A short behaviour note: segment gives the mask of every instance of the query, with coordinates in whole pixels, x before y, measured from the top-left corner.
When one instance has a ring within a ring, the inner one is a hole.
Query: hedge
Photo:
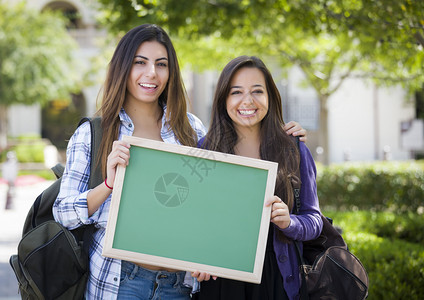
[[[37,135],[23,135],[25,136],[20,136],[14,139],[9,140],[10,144],[8,149],[0,153],[0,162],[4,162],[8,151],[14,151],[16,155],[17,160],[22,163],[26,163],[31,162],[40,163],[44,162],[44,150],[48,142]]]
[[[369,300],[378,299],[392,300],[405,299],[412,300],[424,299],[424,245],[421,240],[414,243],[408,242],[402,239],[391,237],[382,237],[370,232],[372,229],[373,220],[370,221],[370,217],[373,213],[376,219],[383,224],[383,220],[386,218],[390,221],[385,225],[390,226],[392,218],[392,214],[383,213],[379,212],[375,213],[359,211],[360,212],[325,212],[326,215],[332,217],[335,225],[341,227],[343,231],[343,236],[346,241],[351,252],[359,258],[368,272],[369,278]],[[418,226],[423,230],[422,221]],[[416,233],[419,228],[415,228]]]
[[[407,162],[387,162],[365,163],[348,163],[325,166],[317,166],[317,180],[318,194],[320,201],[321,207],[329,209],[347,210],[358,209],[369,209],[377,211],[389,210],[401,213],[409,211],[414,212],[422,212],[424,209],[424,162],[409,161]]]
[[[336,214],[337,218],[337,223],[335,220],[335,225],[341,222],[341,227],[349,232],[363,231],[369,233],[374,234],[380,237],[388,238],[393,240],[396,239],[412,243],[418,243],[424,245],[424,218],[422,215],[410,213],[400,214],[396,214],[392,212],[376,212],[366,211],[344,212],[337,212],[331,211],[328,216],[331,217]]]

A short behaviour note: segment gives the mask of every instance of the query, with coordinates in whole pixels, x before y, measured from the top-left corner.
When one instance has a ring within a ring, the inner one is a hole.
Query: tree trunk
[[[323,164],[328,165],[329,163],[329,148],[328,125],[328,111],[327,104],[328,96],[323,95],[319,95],[320,105],[319,128],[318,139],[319,147],[323,147],[318,152],[318,161],[322,162]],[[322,152],[320,155],[321,150]]]
[[[7,106],[3,105],[0,105],[0,151],[2,151],[7,148],[7,127],[8,120],[7,115]]]

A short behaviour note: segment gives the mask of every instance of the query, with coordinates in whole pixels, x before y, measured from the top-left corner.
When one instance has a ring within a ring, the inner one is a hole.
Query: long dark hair
[[[102,153],[100,157],[100,163],[102,164],[103,176],[106,174],[106,163],[108,154],[111,150],[113,141],[117,139],[119,134],[119,112],[125,101],[127,92],[126,88],[128,77],[130,73],[136,51],[143,42],[150,41],[157,41],[165,47],[168,55],[169,77],[168,82],[158,101],[161,107],[167,106],[167,114],[166,119],[168,124],[181,144],[191,146],[195,146],[197,142],[197,137],[189,122],[187,115],[187,94],[182,79],[176,53],[172,43],[169,37],[165,31],[157,25],[149,24],[143,24],[132,29],[125,34],[118,44],[109,65],[102,92],[102,104],[97,114],[101,115],[102,121],[103,134],[101,144]]]
[[[219,78],[216,89],[213,102],[210,128],[208,133],[205,138],[203,145],[211,150],[234,154],[234,148],[238,140],[238,136],[231,119],[227,112],[226,105],[227,98],[230,92],[231,84],[232,79],[236,72],[242,68],[256,68],[263,73],[265,80],[269,103],[268,111],[261,123],[261,130],[260,155],[261,159],[277,162],[279,164],[275,192],[288,206],[291,212],[294,200],[291,183],[291,178],[296,177],[296,173],[299,167],[300,158],[295,141],[290,137],[286,133],[283,129],[284,124],[283,117],[281,99],[280,95],[271,74],[265,65],[259,58],[252,56],[241,56],[234,59],[227,64],[223,70]]]

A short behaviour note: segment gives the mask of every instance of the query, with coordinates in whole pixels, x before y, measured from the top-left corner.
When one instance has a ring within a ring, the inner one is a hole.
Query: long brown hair
[[[187,94],[182,79],[176,53],[172,43],[169,37],[165,31],[157,25],[149,24],[143,24],[132,29],[125,34],[118,44],[109,65],[105,81],[102,89],[101,106],[97,114],[102,116],[102,124],[103,134],[100,148],[102,152],[97,163],[101,163],[103,175],[104,177],[106,173],[106,167],[107,157],[112,148],[113,141],[118,139],[120,122],[119,115],[120,110],[123,106],[127,95],[127,82],[131,69],[136,51],[143,42],[150,41],[157,41],[165,47],[168,55],[169,77],[167,85],[161,95],[159,96],[158,103],[161,108],[167,106],[166,121],[180,143],[189,146],[195,146],[197,142],[197,137],[189,122],[187,115]]]
[[[227,64],[223,70],[218,80],[213,102],[210,128],[205,138],[203,145],[211,150],[234,154],[234,148],[237,142],[238,137],[232,121],[227,112],[226,105],[227,98],[230,92],[232,79],[236,72],[242,68],[256,68],[262,72],[265,79],[268,96],[269,105],[267,114],[261,122],[261,131],[260,154],[261,159],[277,162],[279,164],[275,190],[275,194],[281,198],[288,206],[291,212],[293,206],[294,198],[291,183],[291,178],[296,176],[300,160],[296,144],[291,137],[289,137],[283,129],[284,124],[283,117],[281,99],[280,95],[271,74],[265,65],[259,58],[252,56],[241,56],[234,59]]]

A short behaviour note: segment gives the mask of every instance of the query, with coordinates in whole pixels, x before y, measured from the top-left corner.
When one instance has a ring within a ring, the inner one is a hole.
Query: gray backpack
[[[88,253],[88,248],[94,229],[94,225],[86,226],[70,231],[54,220],[52,212],[52,207],[58,195],[62,176],[64,168],[61,164],[51,168],[58,179],[36,198],[26,218],[23,230],[23,236],[18,246],[18,255],[11,255],[10,262],[18,281],[19,289],[22,299],[47,299],[59,299],[66,300],[83,299],[89,272]],[[102,182],[101,171],[95,164],[100,144],[102,133],[100,118],[83,118],[78,126],[89,120],[91,129],[91,172],[89,182],[89,188],[93,188]]]

